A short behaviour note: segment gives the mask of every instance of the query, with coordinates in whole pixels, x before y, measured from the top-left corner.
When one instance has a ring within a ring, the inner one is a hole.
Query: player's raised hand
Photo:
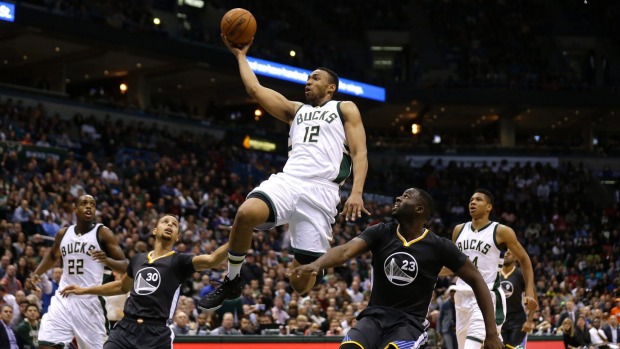
[[[84,290],[84,289],[74,284],[73,284],[71,285],[70,285],[61,290],[60,293],[63,297],[67,297],[67,296],[72,294],[79,295],[83,294]]]
[[[236,56],[240,53],[244,54],[245,55],[249,49],[253,42],[253,40],[248,43],[249,44],[242,45],[234,44],[229,41],[224,34],[221,34],[221,37],[226,46],[230,49],[232,53]]]
[[[91,251],[90,254],[91,258],[95,260],[100,263],[105,264],[107,260],[107,256],[106,253],[100,250],[93,250],[95,251]]]
[[[319,266],[318,266],[313,263],[309,263],[311,264],[301,265],[290,270],[291,271],[287,274],[290,279],[294,278],[298,278],[302,276],[302,274],[306,273],[310,273],[313,275],[311,276],[316,276],[320,270]]]
[[[361,217],[363,212],[364,213],[370,216],[370,212],[364,207],[363,199],[361,194],[354,194],[352,193],[347,200],[344,205],[343,211],[341,213],[345,218],[348,222],[349,220],[353,221]]]

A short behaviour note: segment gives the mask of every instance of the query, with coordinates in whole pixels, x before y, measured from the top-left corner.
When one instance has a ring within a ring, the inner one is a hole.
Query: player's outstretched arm
[[[499,225],[497,229],[497,239],[499,244],[504,243],[509,250],[513,253],[515,257],[519,262],[521,266],[525,283],[525,294],[524,301],[526,309],[530,312],[533,312],[538,309],[537,293],[535,292],[534,276],[533,268],[528,254],[516,237],[516,235],[513,229],[504,225]]]
[[[104,226],[98,232],[100,240],[105,247],[109,255],[102,251],[92,251],[90,256],[94,259],[105,265],[114,271],[120,274],[125,273],[128,265],[128,262],[117,241],[110,229]]]
[[[265,110],[278,119],[289,124],[302,103],[290,101],[281,94],[271,89],[265,87],[260,84],[255,74],[252,70],[246,56],[248,50],[252,43],[242,46],[232,45],[223,34],[222,39],[225,44],[237,59],[241,78],[248,94],[258,102]]]
[[[338,266],[348,260],[356,257],[368,251],[368,245],[366,241],[360,238],[354,238],[345,244],[332,248],[315,261],[309,264],[299,266],[291,270],[288,277],[299,277],[304,273],[311,273],[315,276],[322,269]]]
[[[370,213],[364,206],[362,195],[367,174],[368,168],[366,136],[360,112],[357,107],[353,102],[346,101],[340,103],[340,108],[345,121],[344,126],[352,160],[353,180],[353,184],[349,198],[345,203],[342,213],[346,220],[354,220],[361,216],[362,212],[369,215]]]
[[[473,291],[483,316],[485,325],[486,335],[484,342],[484,348],[493,348],[500,349],[504,347],[500,339],[495,322],[494,308],[489,289],[481,275],[473,263],[468,258],[457,272],[457,275],[471,287]]]
[[[60,292],[63,297],[66,297],[73,294],[76,295],[84,295],[91,294],[89,295],[110,296],[124,294],[130,291],[133,284],[133,279],[126,274],[123,274],[122,279],[101,285],[90,287],[85,288],[75,285],[70,285],[61,290]]]
[[[40,275],[46,272],[55,265],[57,261],[60,257],[60,244],[66,232],[67,228],[66,227],[59,230],[54,240],[54,243],[35,270],[31,275],[31,280],[34,285],[40,282]]]
[[[208,255],[200,255],[193,257],[192,262],[195,270],[200,271],[215,267],[217,266],[226,260],[228,256],[228,242],[218,248],[212,254]]]

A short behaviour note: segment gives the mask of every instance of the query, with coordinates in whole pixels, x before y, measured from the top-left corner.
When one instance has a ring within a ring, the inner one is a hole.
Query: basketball
[[[222,34],[225,35],[229,42],[236,45],[245,45],[251,42],[257,30],[257,24],[253,15],[247,10],[240,8],[236,8],[227,12],[223,17],[220,24]]]

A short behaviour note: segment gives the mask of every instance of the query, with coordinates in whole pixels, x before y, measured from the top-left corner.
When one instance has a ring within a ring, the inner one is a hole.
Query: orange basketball
[[[240,8],[236,8],[227,12],[223,17],[220,25],[222,34],[224,34],[228,40],[230,42],[237,45],[244,45],[251,42],[257,30],[257,23],[253,15],[247,10]]]

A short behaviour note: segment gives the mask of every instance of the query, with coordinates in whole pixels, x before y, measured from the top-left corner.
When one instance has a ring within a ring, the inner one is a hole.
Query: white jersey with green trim
[[[341,102],[331,100],[320,106],[315,107],[305,104],[298,109],[291,123],[289,135],[289,157],[284,167],[283,172],[297,177],[319,179],[330,181],[340,185],[351,173],[352,162],[344,128],[344,119],[340,107]]]
[[[477,268],[490,290],[499,287],[499,271],[502,267],[501,250],[496,241],[496,233],[499,223],[495,222],[491,222],[478,230],[472,230],[472,222],[468,222],[463,224],[461,231],[459,233],[455,242],[458,249],[466,255],[473,263]],[[457,290],[472,290],[469,285],[459,278],[456,284]]]
[[[87,233],[79,235],[75,232],[76,225],[72,225],[68,227],[62,239],[59,247],[63,262],[63,271],[59,286],[60,290],[71,284],[75,284],[81,287],[88,287],[102,284],[104,272],[104,265],[93,259],[90,255],[90,251],[101,250],[97,237],[98,230],[103,224],[96,224]]]

